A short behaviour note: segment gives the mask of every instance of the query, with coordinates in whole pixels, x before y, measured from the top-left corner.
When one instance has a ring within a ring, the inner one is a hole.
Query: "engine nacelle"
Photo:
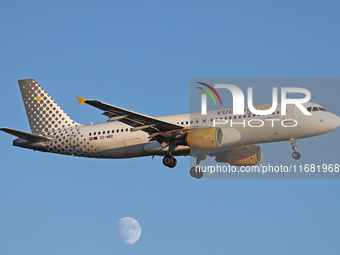
[[[247,146],[241,146],[234,149],[228,150],[226,154],[216,156],[216,162],[220,162],[227,163],[234,166],[247,166],[256,165],[260,163],[261,163],[263,154],[262,153],[262,148],[258,145],[251,145]]]
[[[187,145],[191,148],[202,149],[215,149],[219,148],[223,146],[231,145],[237,142],[241,139],[241,134],[237,129],[233,128],[227,128],[211,127],[202,129],[192,130],[187,133],[185,139],[185,145]]]

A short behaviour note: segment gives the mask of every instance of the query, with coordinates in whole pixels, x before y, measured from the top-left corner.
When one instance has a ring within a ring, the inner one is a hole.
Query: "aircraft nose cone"
[[[332,116],[332,119],[330,124],[333,130],[334,129],[335,129],[339,127],[340,125],[340,119],[337,115],[333,115],[335,116]]]
[[[333,124],[337,127],[336,128],[340,126],[340,117],[337,117],[336,121],[335,119],[335,124]]]

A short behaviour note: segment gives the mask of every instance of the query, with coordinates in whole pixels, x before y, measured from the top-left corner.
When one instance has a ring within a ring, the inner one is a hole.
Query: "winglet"
[[[79,105],[81,105],[85,102],[87,101],[87,100],[78,96],[77,97],[79,100]]]

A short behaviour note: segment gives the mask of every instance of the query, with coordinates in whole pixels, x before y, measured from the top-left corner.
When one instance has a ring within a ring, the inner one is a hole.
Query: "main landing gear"
[[[169,153],[167,157],[166,155],[163,159],[163,164],[168,167],[173,168],[177,165],[177,161],[172,155],[173,150],[177,147],[177,146],[174,140],[172,139],[173,140],[169,140]]]
[[[169,138],[169,150],[168,155],[163,158],[163,164],[168,167],[170,168],[174,168],[177,164],[177,160],[172,155],[173,150],[177,147],[176,141],[172,139],[170,140]],[[198,179],[202,178],[204,174],[204,173],[200,167],[199,164],[202,160],[206,159],[206,155],[204,154],[197,154],[196,159],[196,166],[195,166],[190,169],[190,175],[195,178]]]
[[[198,179],[202,178],[204,174],[202,170],[199,165],[197,165],[193,167],[190,170],[190,175],[194,178]]]
[[[177,165],[177,161],[176,158],[172,157],[174,156],[168,155],[170,156],[165,156],[163,159],[163,164],[168,167],[173,168]]]
[[[292,144],[292,149],[295,151],[292,153],[292,157],[297,160],[301,158],[301,154],[300,153],[296,151],[298,139],[296,138],[291,138],[290,141],[291,146]]]
[[[206,159],[206,155],[202,154],[198,154],[196,158],[196,165],[190,169],[190,175],[194,178],[199,179],[203,177],[204,173],[200,167],[199,164],[202,160]]]

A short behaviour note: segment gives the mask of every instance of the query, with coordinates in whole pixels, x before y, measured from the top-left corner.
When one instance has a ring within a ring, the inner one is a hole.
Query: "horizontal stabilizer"
[[[0,130],[7,133],[26,140],[28,141],[35,142],[45,142],[55,140],[52,138],[48,137],[34,134],[21,131],[8,128],[0,128]]]

